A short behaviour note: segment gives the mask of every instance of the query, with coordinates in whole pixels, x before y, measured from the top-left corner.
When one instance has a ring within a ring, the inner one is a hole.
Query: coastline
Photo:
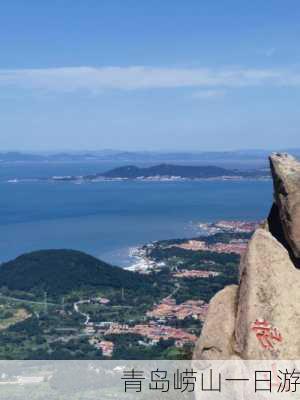
[[[124,269],[132,272],[136,272],[146,274],[163,267],[167,265],[163,262],[158,263],[150,259],[147,255],[147,249],[153,247],[155,242],[151,242],[153,243],[146,244],[140,247],[133,247],[129,249],[129,255],[136,261],[128,267],[124,267]]]
[[[202,223],[204,222],[198,222],[193,225],[200,231],[194,238],[180,238],[168,240],[154,241],[139,247],[131,247],[129,250],[129,255],[136,261],[129,266],[124,268],[126,270],[143,274],[148,274],[154,271],[159,271],[168,265],[163,261],[156,261],[148,255],[153,249],[158,248],[165,249],[173,247],[196,251],[204,251],[220,253],[233,253],[241,255],[245,250],[247,246],[247,239],[241,239],[229,241],[229,243],[221,239],[212,245],[208,246],[205,243],[205,239],[220,234],[252,234],[262,221],[231,221],[219,220],[221,221]]]
[[[223,181],[221,182],[228,181],[232,182],[247,181],[267,181],[271,180],[271,176],[265,175],[267,176],[229,176],[207,177],[198,177],[192,178],[177,176],[162,176],[140,177],[135,178],[121,177],[110,178],[102,176],[97,177],[93,178],[88,178],[81,176],[65,176],[53,176],[49,178],[14,178],[3,181],[5,183],[10,183],[15,184],[19,183],[36,182],[72,183],[79,184],[89,183],[112,182],[182,182]]]

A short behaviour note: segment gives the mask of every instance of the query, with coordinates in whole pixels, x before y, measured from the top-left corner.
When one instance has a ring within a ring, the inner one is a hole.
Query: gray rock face
[[[233,345],[234,341],[234,335],[237,301],[237,285],[232,285],[226,287],[214,296],[210,303],[208,313],[207,319],[202,331],[202,334],[196,346],[194,354],[194,359],[199,360],[213,360],[211,359],[222,360],[231,359],[234,355]]]
[[[250,360],[275,359],[300,359],[300,337],[299,333],[300,323],[300,270],[296,269],[290,258],[288,251],[273,237],[271,233],[263,229],[257,229],[251,240],[245,257],[241,265],[241,274],[238,298],[238,307],[235,326],[235,350],[243,359]]]
[[[268,219],[265,224],[256,230],[248,245],[248,249],[240,264],[240,279],[239,286],[230,286],[224,289],[215,296],[210,303],[208,315],[200,338],[197,344],[194,357],[198,359],[226,359],[240,358],[244,360],[271,360],[275,359],[290,360],[300,359],[300,271],[299,267],[300,245],[300,163],[290,156],[274,154],[270,159],[274,184],[275,200]]]
[[[286,241],[290,245],[294,258],[300,258],[300,162],[299,162],[291,156],[287,154],[273,154],[270,158],[271,171],[272,171],[274,187],[274,199],[278,208],[284,234]]]

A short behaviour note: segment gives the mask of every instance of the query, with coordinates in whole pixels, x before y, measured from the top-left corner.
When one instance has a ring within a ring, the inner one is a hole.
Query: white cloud
[[[139,66],[129,67],[70,67],[60,68],[38,69],[0,70],[0,87],[12,87],[61,91],[86,90],[96,92],[107,89],[129,90],[190,87],[195,88],[224,88],[258,86],[300,86],[300,70],[251,68],[222,68],[218,69],[204,68],[162,68]]]

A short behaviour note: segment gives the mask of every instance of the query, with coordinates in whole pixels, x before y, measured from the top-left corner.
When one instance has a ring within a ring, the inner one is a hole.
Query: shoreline
[[[147,255],[147,248],[153,244],[151,243],[144,245],[140,247],[131,247],[129,250],[129,255],[134,261],[130,266],[124,267],[125,270],[133,272],[144,273],[148,273],[156,268],[156,263],[148,258]]]
[[[129,256],[136,260],[134,263],[129,266],[123,268],[128,271],[142,273],[146,274],[158,269],[166,266],[166,262],[160,262],[158,263],[152,260],[148,257],[147,256],[147,250],[155,245],[153,244],[158,242],[156,241],[157,242],[152,242],[144,245],[140,247],[131,247],[129,250]]]
[[[203,182],[201,181],[208,182],[210,181],[215,182],[221,181],[222,182],[228,181],[230,182],[251,181],[271,181],[271,176],[246,177],[240,176],[227,176],[195,178],[189,178],[177,176],[166,177],[162,176],[145,177],[131,178],[122,178],[124,177],[112,178],[100,177],[88,179],[78,176],[79,177],[65,176],[54,176],[49,178],[13,178],[1,181],[4,183],[8,183],[12,184],[23,183],[30,183],[34,182],[39,183],[68,183],[81,184],[90,183],[113,182]]]
[[[183,242],[180,244],[174,245],[170,245],[167,247],[173,247],[175,246],[185,248],[182,244],[189,244],[192,242],[204,243],[201,239],[219,234],[226,233],[232,234],[237,233],[243,233],[250,234],[254,232],[256,228],[260,225],[261,221],[233,221],[221,220],[214,222],[198,222],[194,224],[195,228],[198,229],[198,233],[192,238],[180,238],[170,239],[169,242],[176,241]],[[143,245],[139,247],[131,247],[129,250],[129,256],[136,260],[129,266],[123,268],[129,271],[146,274],[163,269],[167,264],[163,261],[155,261],[150,258],[147,253],[156,246],[160,246],[160,243],[165,242],[165,240],[158,240]],[[201,246],[198,248],[190,248],[194,251],[198,250],[199,251],[205,250],[206,251],[229,253],[227,249],[219,249],[216,247],[208,248],[210,247],[203,248]],[[240,249],[237,250],[230,242],[232,253],[240,254]],[[240,245],[241,240],[236,242],[235,247],[237,243]],[[220,240],[219,244],[224,244],[222,240]]]

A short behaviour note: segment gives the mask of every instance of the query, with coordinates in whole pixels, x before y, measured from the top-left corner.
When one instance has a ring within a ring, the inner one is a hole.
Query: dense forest
[[[111,265],[99,260],[94,257],[78,251],[70,250],[46,250],[29,253],[21,256],[12,261],[2,264],[0,268],[0,287],[5,287],[10,290],[27,291],[33,293],[40,294],[45,290],[49,296],[60,296],[76,290],[99,288],[125,288],[137,290],[142,287],[150,289],[150,285],[147,279],[141,275]]]

